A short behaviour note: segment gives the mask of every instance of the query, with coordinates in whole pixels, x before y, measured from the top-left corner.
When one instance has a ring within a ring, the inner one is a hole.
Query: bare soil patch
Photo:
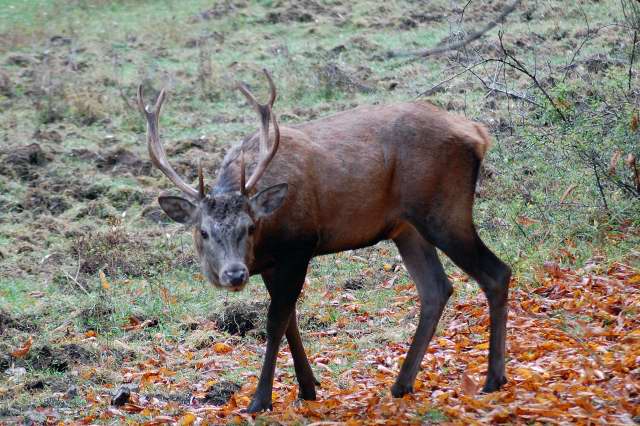
[[[262,330],[262,325],[266,317],[267,307],[267,302],[256,302],[254,303],[235,303],[228,305],[222,313],[214,315],[213,321],[219,329],[233,335],[245,336],[249,332],[255,329]]]
[[[151,161],[143,160],[135,154],[130,151],[123,148],[119,148],[105,154],[104,156],[99,156],[96,160],[96,167],[101,171],[119,175],[127,173],[137,176],[142,175],[149,175],[151,170]]]
[[[0,152],[0,174],[15,177],[24,180],[33,180],[39,178],[39,170],[51,160],[51,156],[36,143],[34,143],[24,146],[10,147]]]

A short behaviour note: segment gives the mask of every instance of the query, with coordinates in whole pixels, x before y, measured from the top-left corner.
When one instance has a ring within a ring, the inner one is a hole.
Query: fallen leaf
[[[516,218],[516,222],[524,226],[530,226],[534,224],[538,223],[538,221],[525,216],[520,216]]]
[[[221,342],[218,342],[214,344],[213,349],[216,353],[221,354],[223,354],[228,353],[232,351],[232,347],[229,345],[225,343]]]
[[[543,265],[545,271],[551,276],[555,278],[560,278],[562,275],[562,271],[560,267],[557,263],[549,261],[545,261]]]
[[[195,422],[197,418],[194,414],[190,413],[186,413],[180,418],[179,423],[180,426],[190,426]]]
[[[610,162],[608,170],[608,174],[611,176],[615,175],[616,171],[616,168],[622,154],[623,153],[619,150],[615,150],[610,160]]]
[[[26,356],[30,350],[32,346],[33,341],[31,336],[30,336],[23,346],[12,352],[11,351],[11,355],[15,358],[22,358]]]
[[[479,384],[475,382],[471,376],[465,372],[462,376],[461,386],[464,393],[470,396],[476,395],[480,388]]]
[[[110,289],[110,285],[108,281],[107,280],[105,273],[101,270],[99,272],[99,276],[102,288],[105,290],[109,290]]]

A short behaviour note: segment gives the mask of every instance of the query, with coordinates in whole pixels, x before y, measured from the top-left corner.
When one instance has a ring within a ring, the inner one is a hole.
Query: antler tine
[[[199,197],[201,198],[205,198],[206,194],[205,192],[204,177],[202,165],[202,159],[198,159],[198,171],[199,191]]]
[[[184,181],[175,171],[168,162],[166,153],[160,141],[158,129],[159,127],[159,116],[165,97],[165,93],[164,88],[160,93],[154,105],[153,112],[144,104],[142,85],[138,86],[138,98],[137,100],[139,108],[147,121],[147,142],[149,154],[152,162],[158,169],[186,195],[194,200],[198,200],[201,198],[199,192]]]
[[[256,167],[245,187],[245,193],[249,193],[257,183],[264,173],[267,167],[270,163],[275,155],[278,149],[280,141],[280,133],[278,125],[275,116],[271,115],[271,120],[274,126],[274,141],[272,146],[268,153],[265,156],[261,157],[259,164]]]
[[[246,86],[242,83],[238,84],[238,88],[247,100],[258,113],[261,121],[260,145],[259,150],[260,160],[253,173],[244,187],[244,192],[248,194],[253,188],[261,177],[274,156],[278,148],[280,139],[280,132],[275,118],[272,113],[272,107],[275,101],[277,94],[276,88],[269,72],[266,69],[262,69],[268,81],[270,89],[270,97],[267,104],[260,104]],[[271,121],[274,126],[274,142],[269,150],[269,125]]]
[[[137,98],[137,103],[140,111],[146,118],[148,113],[145,106],[143,98],[143,90],[142,85],[138,85]]]
[[[237,88],[246,98],[249,104],[259,113],[260,113],[260,106],[261,106],[247,87],[243,82],[239,82],[241,83],[238,83]]]
[[[244,150],[240,150],[240,190],[242,194],[246,194],[245,187],[245,165],[244,154]]]
[[[268,102],[269,107],[272,108],[274,103],[276,99],[276,90],[275,85],[270,74],[267,70],[268,69],[263,69],[263,73],[264,73],[268,81],[270,89],[270,98]]]

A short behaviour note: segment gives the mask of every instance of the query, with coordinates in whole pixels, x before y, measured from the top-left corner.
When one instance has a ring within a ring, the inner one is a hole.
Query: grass
[[[171,158],[182,174],[194,178],[195,159],[205,155],[209,181],[225,149],[256,127],[255,118],[233,88],[234,81],[244,80],[262,97],[266,92],[259,69],[270,68],[279,90],[277,113],[283,123],[297,123],[363,104],[411,100],[458,70],[455,55],[420,60],[384,59],[387,50],[429,47],[463,29],[456,19],[464,2],[431,2],[419,11],[413,1],[308,3],[307,8],[294,1],[160,1],[40,0],[36,2],[0,1],[0,77],[5,74],[10,82],[6,92],[0,87],[0,162],[15,148],[37,142],[51,159],[45,166],[29,166],[38,176],[33,179],[17,178],[9,169],[0,173],[0,308],[14,319],[36,328],[9,328],[0,337],[2,348],[15,348],[31,334],[39,347],[61,348],[67,332],[78,345],[101,347],[107,356],[129,364],[146,360],[155,344],[186,345],[186,350],[202,354],[198,338],[205,341],[237,339],[205,325],[232,302],[250,303],[268,298],[258,277],[243,294],[223,294],[200,280],[189,235],[180,226],[154,221],[155,195],[171,187],[157,170],[136,175],[125,168],[97,169],[100,157],[121,148],[143,162],[147,160],[141,117],[131,107],[137,85],[142,83],[149,99],[162,86],[170,92],[160,124],[166,145],[187,147]],[[616,184],[629,176],[621,162],[612,177],[601,171],[606,210],[590,163],[580,156],[587,153],[606,165],[616,149],[637,154],[637,132],[628,123],[637,109],[637,76],[633,74],[634,92],[626,94],[627,66],[615,65],[591,72],[581,65],[580,71],[551,87],[553,98],[564,102],[572,123],[564,123],[524,76],[505,70],[508,86],[533,95],[542,108],[488,93],[478,80],[468,74],[444,84],[444,90],[427,97],[430,102],[488,124],[493,137],[475,209],[476,223],[485,242],[513,267],[519,280],[534,280],[545,260],[579,268],[595,256],[640,266],[640,203]],[[387,242],[373,248],[318,258],[311,265],[299,322],[321,330],[348,329],[351,335],[335,337],[336,348],[354,340],[360,352],[384,342],[408,341],[417,320],[409,312],[418,302],[399,298],[394,289],[379,286],[392,278],[398,287],[411,283],[404,270],[386,270],[399,263],[395,248]],[[555,0],[524,6],[504,24],[505,40],[530,67],[539,56],[554,66],[566,63],[582,40],[587,15],[591,28],[620,20],[616,0],[567,4]],[[49,384],[36,393],[0,393],[0,416],[14,416],[47,404],[60,377],[83,385],[85,379],[73,375],[74,367],[64,372],[32,369],[27,358],[26,382],[42,377]],[[603,29],[576,57],[581,60],[603,51],[612,58],[626,60],[629,35],[619,28]],[[69,207],[60,214],[24,208],[27,194],[39,191],[63,197]],[[472,29],[498,12],[487,2],[471,2],[463,28]],[[458,298],[471,298],[478,291],[446,260],[447,271],[453,274]],[[375,89],[369,92],[322,75],[324,66],[335,65],[350,79]],[[226,371],[216,378],[237,381],[245,374],[257,372],[258,355],[253,355],[243,369]],[[380,312],[394,305],[402,318],[375,318],[372,324],[356,321],[361,312]],[[106,369],[112,382],[90,385],[105,392],[122,380],[119,362]],[[335,378],[358,361],[358,351],[346,352],[343,364],[329,366]],[[446,422],[446,414],[434,407],[422,415],[425,422]],[[247,348],[261,347],[262,337],[257,332],[237,342]],[[344,292],[345,280],[365,277],[364,289]],[[328,350],[321,342],[304,336],[310,355]],[[133,332],[124,330],[133,317],[154,324]],[[61,402],[79,413],[85,400],[77,396]],[[494,29],[479,45],[491,52],[498,29]],[[179,368],[180,379],[195,380],[197,369]],[[90,271],[76,274],[78,262],[96,261]],[[495,75],[495,68],[486,65],[477,71],[487,79]],[[73,251],[82,238],[95,246]],[[419,13],[442,15],[422,23]],[[107,273],[108,290],[102,283],[98,271]],[[98,188],[96,197],[84,195],[89,187]],[[349,303],[359,306],[360,312],[344,310]],[[10,378],[1,378],[0,389],[8,388]],[[185,325],[198,324],[196,332]],[[299,14],[311,13],[310,21]]]

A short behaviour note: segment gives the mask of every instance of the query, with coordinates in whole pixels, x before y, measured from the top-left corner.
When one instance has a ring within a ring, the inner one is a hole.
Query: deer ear
[[[160,196],[158,201],[163,211],[173,220],[180,223],[188,225],[192,225],[195,217],[196,207],[189,201],[183,198],[175,196]]]
[[[286,197],[288,190],[288,183],[282,183],[270,187],[263,190],[250,199],[250,204],[252,209],[257,218],[261,218],[269,215],[279,208],[283,203]]]

